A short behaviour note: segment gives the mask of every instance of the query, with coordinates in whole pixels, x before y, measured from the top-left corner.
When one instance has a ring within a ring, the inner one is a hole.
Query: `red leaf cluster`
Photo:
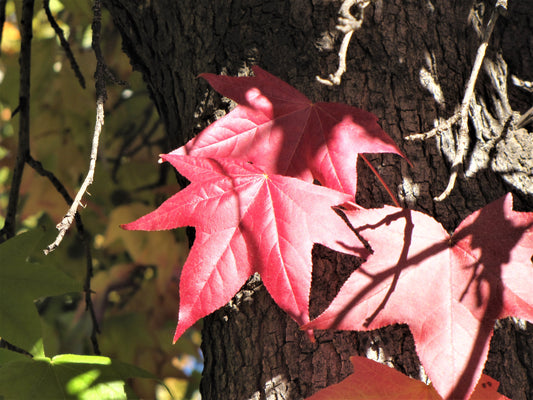
[[[533,246],[533,214],[512,211],[512,198],[508,196],[490,204],[465,219],[451,236],[432,218],[419,212],[394,207],[366,210],[351,204],[357,185],[356,161],[359,154],[389,152],[403,156],[390,137],[383,132],[372,114],[343,104],[313,103],[295,89],[255,66],[254,77],[234,77],[203,75],[215,89],[239,104],[233,111],[211,125],[183,147],[161,156],[193,183],[173,196],[153,212],[122,227],[126,229],[159,230],[187,226],[196,227],[196,238],[181,276],[179,318],[174,340],[199,319],[227,303],[253,272],[259,272],[267,289],[277,304],[305,329],[335,329],[368,330],[395,323],[407,323],[412,331],[420,359],[439,394],[446,398],[469,398],[481,375],[495,320],[509,315],[533,320],[532,262]],[[308,307],[312,265],[311,250],[314,243],[320,243],[333,249],[366,258],[366,262],[352,274],[328,309],[314,321],[309,322]],[[373,251],[371,255],[358,239],[363,238]],[[311,183],[318,180],[322,187]]]

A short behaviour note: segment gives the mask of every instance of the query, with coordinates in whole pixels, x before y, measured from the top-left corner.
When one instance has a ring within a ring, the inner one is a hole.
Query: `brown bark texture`
[[[344,102],[376,114],[382,126],[414,164],[412,168],[395,155],[369,155],[369,159],[400,198],[402,205],[432,215],[451,232],[465,216],[512,190],[515,195],[515,209],[533,211],[533,147],[531,122],[520,129],[510,129],[512,117],[525,112],[533,105],[533,95],[519,81],[533,81],[533,2],[509,0],[508,9],[497,21],[475,89],[469,120],[470,149],[454,190],[446,201],[433,201],[446,187],[454,152],[456,129],[425,141],[404,141],[405,136],[431,130],[437,121],[451,117],[460,107],[483,31],[496,2],[492,1],[373,0],[366,10],[361,28],[355,31],[347,55],[347,69],[339,86],[328,87],[316,82],[315,75],[326,76],[336,70],[342,33],[335,29],[340,0],[107,0],[103,1],[123,37],[123,49],[144,78],[168,132],[169,151],[187,141],[208,124],[230,110],[233,105],[212,91],[197,75],[204,72],[244,76],[256,64],[296,87],[314,101]],[[313,344],[275,304],[257,276],[253,276],[229,304],[205,319],[203,332],[204,372],[201,390],[204,399],[301,399],[352,374],[349,357],[355,354],[368,355],[416,378],[423,379],[408,327],[398,325],[367,333],[319,331]],[[508,319],[497,323],[485,372],[502,382],[500,391],[513,399],[533,399],[533,326],[527,322]],[[314,268],[310,310],[312,318],[322,311],[360,261],[316,245],[313,251]],[[359,162],[358,203],[369,208],[391,202],[388,196],[365,164]]]

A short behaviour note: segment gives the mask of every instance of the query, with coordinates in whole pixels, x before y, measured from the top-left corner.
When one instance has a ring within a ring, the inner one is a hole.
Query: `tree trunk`
[[[508,12],[497,21],[475,91],[476,114],[469,123],[471,143],[465,166],[450,197],[440,203],[432,200],[446,188],[455,144],[451,133],[420,142],[404,141],[405,136],[430,130],[437,120],[451,117],[461,103],[481,38],[475,27],[485,26],[495,5],[490,1],[454,1],[374,0],[365,11],[362,27],[355,32],[347,54],[347,69],[339,86],[328,87],[316,82],[315,75],[326,76],[337,69],[341,33],[335,29],[340,0],[104,0],[123,38],[123,47],[134,69],[141,71],[168,132],[169,151],[182,144],[233,106],[212,91],[197,75],[204,72],[246,75],[254,63],[296,87],[313,101],[344,102],[376,114],[382,126],[413,163],[413,169],[394,154],[368,157],[398,196],[404,206],[431,214],[451,232],[465,216],[512,190],[521,210],[533,210],[532,143],[527,129],[511,131],[505,108],[507,95],[512,109],[522,114],[533,105],[531,94],[511,83],[511,74],[525,81],[533,79],[533,57],[531,41],[533,37],[533,8],[531,2],[511,0]],[[357,353],[385,362],[414,377],[423,378],[408,327],[397,325],[368,333],[317,331],[317,343],[312,343],[271,299],[257,276],[253,276],[229,304],[205,319],[203,332],[204,372],[201,388],[203,399],[301,399],[353,373],[348,357]],[[501,382],[501,391],[513,399],[533,399],[533,326],[510,319],[498,322],[485,372]],[[314,271],[310,311],[312,317],[322,311],[359,261],[317,245],[313,252]],[[359,162],[358,203],[369,208],[391,202],[388,196],[367,167]]]

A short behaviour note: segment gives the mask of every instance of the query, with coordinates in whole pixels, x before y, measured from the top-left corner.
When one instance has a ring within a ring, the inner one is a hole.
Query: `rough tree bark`
[[[316,82],[315,75],[326,76],[338,67],[337,51],[343,35],[334,28],[340,0],[104,0],[123,39],[123,47],[134,69],[141,71],[168,132],[169,150],[180,145],[232,106],[211,91],[205,83],[195,77],[202,72],[246,75],[255,63],[293,85],[314,101],[338,101],[376,113],[384,130],[391,135],[414,164],[414,169],[393,155],[369,157],[405,206],[430,214],[452,231],[462,218],[510,190],[516,193],[520,209],[533,211],[532,156],[531,124],[513,132],[505,123],[508,116],[501,110],[507,94],[513,111],[523,113],[533,105],[531,94],[511,83],[511,74],[522,80],[533,80],[533,4],[529,1],[510,0],[508,13],[498,19],[475,91],[476,117],[469,124],[472,143],[465,167],[468,177],[460,173],[456,188],[448,199],[440,203],[433,200],[447,185],[454,143],[453,136],[448,134],[422,142],[406,142],[403,137],[432,129],[436,120],[449,118],[460,105],[481,38],[475,27],[486,23],[495,1],[374,0],[367,9],[361,29],[355,32],[348,52],[346,72],[340,86],[326,87]],[[422,378],[411,335],[406,326],[395,326],[368,333],[344,332],[318,332],[316,343],[312,344],[273,302],[255,275],[227,306],[205,319],[202,349],[206,360],[201,390],[204,399],[300,399],[351,374],[349,355],[362,354],[385,361],[411,376]],[[501,381],[501,391],[513,399],[533,399],[533,325],[505,320],[498,323],[485,372]],[[319,314],[357,264],[356,260],[315,245],[311,316]],[[391,201],[369,171],[360,174],[357,202],[365,206],[377,206]]]

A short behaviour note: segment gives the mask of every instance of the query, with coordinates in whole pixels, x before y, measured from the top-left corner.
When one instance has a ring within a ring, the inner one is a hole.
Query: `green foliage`
[[[84,356],[69,354],[65,354],[50,358],[46,357],[24,358],[18,357],[0,364],[0,398],[15,398],[19,400],[48,399],[52,400],[67,399],[128,399],[137,398],[123,380],[134,377],[149,378],[155,378],[151,374],[134,366],[100,356]],[[9,351],[0,349],[0,358]]]
[[[37,245],[42,244],[43,232],[37,229],[30,232],[21,234],[3,243],[0,247],[0,257],[3,261],[0,270],[0,336],[16,346],[27,350],[35,356],[44,356],[41,344],[41,323],[33,301],[41,297],[62,294],[68,292],[77,292],[81,290],[80,284],[57,269],[51,266],[53,259],[47,257],[47,264],[35,264],[28,261],[28,256]]]
[[[113,378],[111,371],[130,362],[132,370],[117,370],[119,382],[102,386],[101,390],[117,389],[121,395],[116,397],[112,391],[98,392],[93,385],[82,391],[60,398],[92,398],[97,399],[134,397],[168,399],[170,393],[160,384],[164,382],[176,400],[196,397],[202,360],[199,351],[200,334],[194,329],[173,347],[171,333],[177,311],[177,277],[188,253],[187,241],[184,232],[126,235],[117,226],[141,215],[158,204],[177,188],[174,179],[152,167],[166,142],[162,125],[140,74],[132,72],[128,59],[121,50],[120,36],[113,26],[109,15],[104,11],[102,22],[102,48],[107,65],[117,78],[127,82],[126,86],[114,85],[108,82],[105,124],[94,181],[83,201],[85,207],[80,211],[91,249],[94,273],[91,282],[95,312],[102,332],[98,337],[101,353],[116,360],[103,366],[99,359],[73,359],[69,354],[93,354],[90,338],[93,328],[90,315],[86,312],[83,289],[87,263],[83,244],[73,225],[60,247],[46,257],[41,252],[53,240],[57,230],[53,227],[69,208],[54,186],[27,165],[21,185],[16,224],[19,234],[0,245],[0,337],[40,359],[0,349],[0,378],[20,367],[54,371],[42,376],[55,379],[56,369],[75,365],[78,372],[89,378],[98,371],[98,383]],[[51,11],[65,34],[86,81],[87,89],[82,89],[57,39],[51,30],[40,1],[35,3],[32,52],[30,144],[31,155],[58,178],[73,198],[88,169],[91,139],[95,121],[95,93],[93,77],[96,63],[91,44],[92,0],[50,0]],[[19,66],[21,1],[8,0],[0,61],[0,227],[4,224],[17,148],[18,116],[12,116],[19,102]],[[31,398],[29,375],[19,379],[20,385],[0,386],[0,398]],[[159,379],[132,379],[130,388],[124,389],[124,378],[146,376],[134,371],[134,365]],[[32,398],[54,397],[56,388],[39,393]],[[152,251],[158,245],[160,252]]]
[[[108,399],[127,399],[135,395],[125,384],[124,379],[134,377],[153,378],[153,375],[132,365],[123,363],[99,356],[61,355],[51,358],[45,357],[40,319],[33,300],[46,296],[81,290],[81,284],[52,266],[53,257],[45,258],[46,262],[42,264],[31,263],[29,256],[35,248],[41,249],[50,238],[41,228],[16,236],[0,245],[0,258],[4,261],[0,273],[0,336],[13,345],[30,352],[34,358],[12,351],[0,349],[0,398],[35,399],[87,399],[91,398]]]

